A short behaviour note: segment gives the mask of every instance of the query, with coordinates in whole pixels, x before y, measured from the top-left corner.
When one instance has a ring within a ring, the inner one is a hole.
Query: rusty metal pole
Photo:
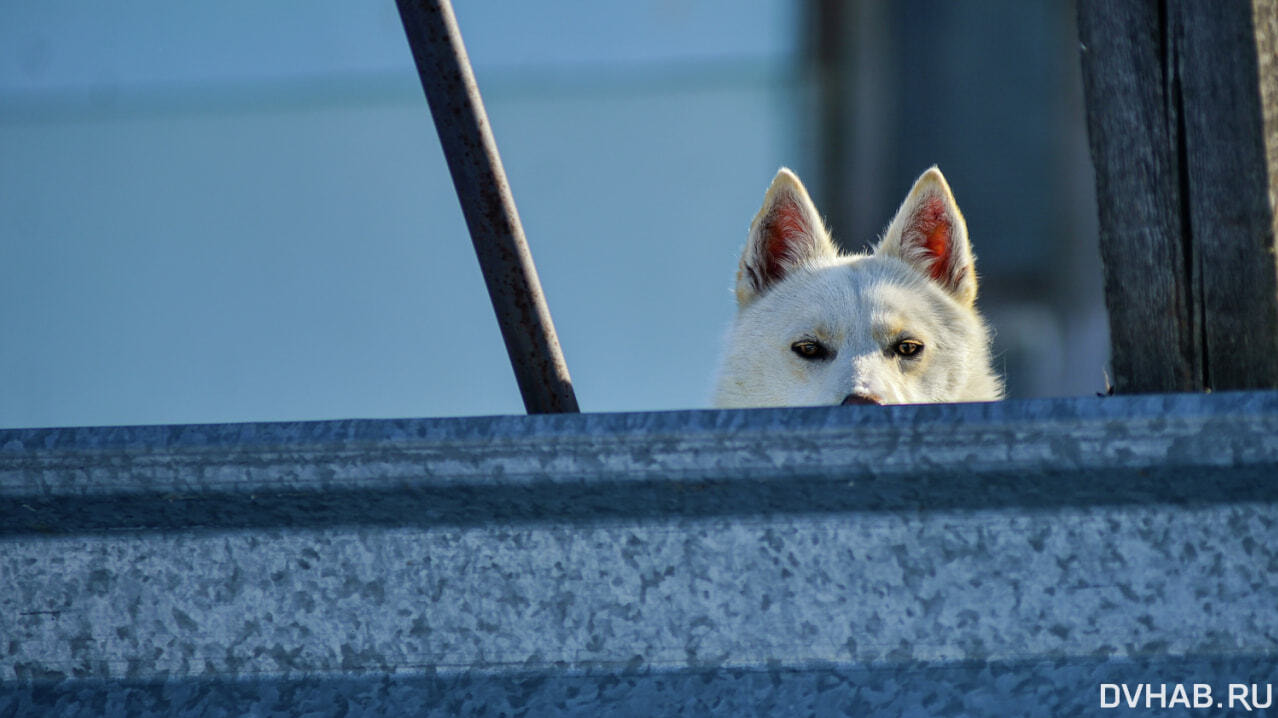
[[[397,0],[399,11],[502,334],[528,414],[575,412],[579,411],[566,363],[560,348],[486,114],[449,0]]]

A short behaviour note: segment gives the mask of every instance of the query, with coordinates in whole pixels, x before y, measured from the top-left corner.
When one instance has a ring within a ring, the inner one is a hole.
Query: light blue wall
[[[0,2],[0,427],[518,413],[522,409],[393,3],[304,2],[197,5],[134,1],[107,5]],[[623,3],[456,3],[459,18],[583,408],[592,412],[704,406],[721,333],[732,315],[731,283],[745,228],[775,167],[796,162],[795,3]]]

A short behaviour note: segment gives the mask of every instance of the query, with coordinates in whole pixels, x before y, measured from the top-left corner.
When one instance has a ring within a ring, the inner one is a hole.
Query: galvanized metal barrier
[[[907,406],[449,419],[0,431],[0,716],[201,715],[1068,715],[1098,711],[1105,685],[1169,684],[1210,684],[1224,702],[1229,684],[1278,683],[1278,392]]]

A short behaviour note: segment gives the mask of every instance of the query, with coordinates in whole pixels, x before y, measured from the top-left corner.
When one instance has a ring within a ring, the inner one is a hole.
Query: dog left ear
[[[744,307],[795,270],[818,263],[822,259],[837,256],[837,251],[813,202],[797,176],[787,168],[780,168],[766,193],[763,206],[753,220],[739,266],[736,292],[739,306]]]
[[[965,306],[974,304],[977,292],[977,281],[972,253],[964,219],[942,174],[936,167],[932,167],[917,180],[874,253],[901,259],[938,283]]]

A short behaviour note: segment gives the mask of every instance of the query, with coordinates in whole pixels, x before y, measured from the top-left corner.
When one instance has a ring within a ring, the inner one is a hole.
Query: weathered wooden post
[[[1278,72],[1275,61],[1275,3],[1271,0],[1232,0],[1208,3],[1179,0],[1081,0],[1078,15],[1090,142],[1096,174],[1106,299],[1110,316],[1114,389],[1122,393],[1211,390],[1278,387],[1278,283],[1275,260],[1275,192],[1278,188]]]

